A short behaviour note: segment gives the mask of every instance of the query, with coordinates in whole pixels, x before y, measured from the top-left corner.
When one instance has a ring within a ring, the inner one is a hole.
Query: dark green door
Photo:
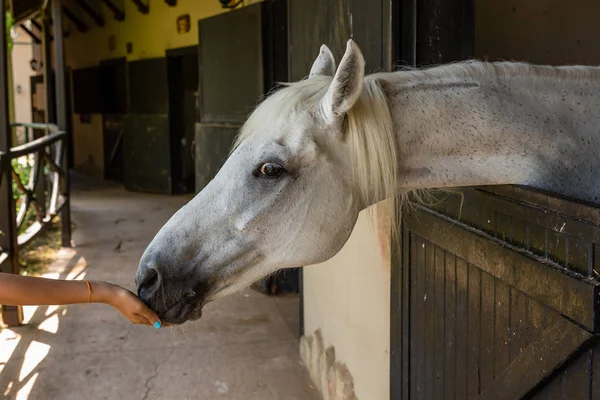
[[[264,92],[262,29],[262,4],[257,4],[199,21],[199,55],[200,65],[198,106],[199,114],[195,136],[196,191],[200,192],[216,174],[226,159],[234,139],[246,118]]]

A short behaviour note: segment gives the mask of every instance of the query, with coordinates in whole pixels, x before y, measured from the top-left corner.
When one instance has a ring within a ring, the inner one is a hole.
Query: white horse
[[[419,189],[502,184],[527,185],[600,204],[600,67],[553,67],[511,63],[464,62],[429,69],[365,75],[363,56],[356,44],[350,40],[338,69],[330,50],[323,45],[307,80],[289,84],[265,99],[248,119],[228,160],[214,179],[196,197],[174,215],[157,234],[142,256],[136,279],[140,296],[167,322],[178,324],[199,318],[203,304],[236,291],[277,270],[322,262],[336,254],[348,239],[360,211],[377,202]]]

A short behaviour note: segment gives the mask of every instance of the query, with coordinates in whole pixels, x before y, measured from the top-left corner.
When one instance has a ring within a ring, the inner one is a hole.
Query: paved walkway
[[[149,327],[131,325],[110,307],[101,305],[58,307],[26,307],[27,326],[0,331],[0,398],[45,400],[146,399],[241,399],[245,400],[287,399],[318,399],[298,356],[298,297],[272,298],[249,290],[208,305],[201,320],[193,324],[159,330]],[[48,276],[70,279],[106,280],[132,289],[135,270],[145,246],[166,220],[190,198],[146,195],[127,192],[118,186],[75,179],[72,206],[73,221],[78,225],[73,237],[77,248],[60,250],[59,257],[51,267]]]

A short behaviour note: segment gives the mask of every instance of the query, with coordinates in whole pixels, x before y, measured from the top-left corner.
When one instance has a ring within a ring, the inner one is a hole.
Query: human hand
[[[163,325],[157,315],[148,307],[144,304],[142,300],[133,293],[128,290],[117,285],[109,284],[105,282],[95,282],[91,284],[93,285],[92,293],[96,292],[99,298],[98,301],[108,304],[116,309],[132,323],[153,326],[158,329]]]

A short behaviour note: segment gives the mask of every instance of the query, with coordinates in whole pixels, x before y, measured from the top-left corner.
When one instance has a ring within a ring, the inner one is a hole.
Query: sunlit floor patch
[[[28,375],[32,373],[37,366],[41,363],[48,354],[50,350],[51,346],[37,341],[32,341],[26,352],[21,369],[19,376],[19,381],[21,382],[26,379]]]

